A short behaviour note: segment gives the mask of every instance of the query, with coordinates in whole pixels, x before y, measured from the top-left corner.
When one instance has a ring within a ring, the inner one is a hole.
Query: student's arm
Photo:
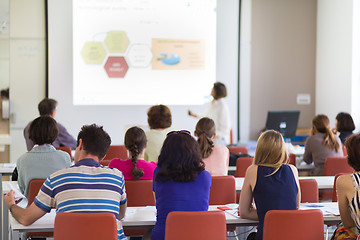
[[[298,172],[297,168],[293,165],[289,164],[290,167],[293,172],[294,178],[296,182],[298,188],[297,201],[297,208],[298,210],[300,206],[301,196],[301,191],[299,183]]]
[[[350,212],[349,203],[349,199],[352,199],[354,194],[354,186],[351,175],[343,175],[338,178],[336,182],[337,195],[338,199],[338,205],[340,213],[340,216],[344,226],[349,228],[355,226],[355,224],[351,216]]]
[[[33,203],[28,207],[29,208],[24,209],[20,207],[15,204],[14,195],[14,191],[12,190],[7,194],[5,195],[4,199],[11,213],[16,220],[20,223],[26,226],[30,225],[38,219],[42,217],[46,212],[39,208]]]
[[[304,162],[308,163],[306,164],[311,164],[313,161],[312,157],[311,144],[311,136],[306,140],[305,147],[305,151],[303,157]]]
[[[258,218],[256,210],[254,206],[253,205],[253,189],[255,185],[257,176],[257,166],[255,165],[251,165],[246,171],[244,183],[241,192],[239,206],[239,214],[241,218],[244,218],[254,220],[258,220]]]
[[[127,202],[125,203],[120,205],[119,218],[120,219],[124,218],[127,206]]]

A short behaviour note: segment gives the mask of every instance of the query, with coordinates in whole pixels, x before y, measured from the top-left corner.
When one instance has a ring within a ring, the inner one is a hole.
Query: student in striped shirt
[[[69,168],[58,171],[48,177],[41,188],[34,202],[26,210],[16,205],[14,199],[14,192],[10,191],[5,197],[5,201],[14,218],[23,225],[29,225],[41,217],[55,207],[57,212],[110,212],[114,214],[117,220],[118,232],[118,239],[126,239],[122,227],[120,220],[124,217],[126,209],[126,203],[125,182],[122,173],[118,170],[104,167],[98,163],[105,155],[111,144],[111,138],[102,128],[94,124],[92,125],[83,126],[78,136],[77,145],[74,159],[76,164]]]

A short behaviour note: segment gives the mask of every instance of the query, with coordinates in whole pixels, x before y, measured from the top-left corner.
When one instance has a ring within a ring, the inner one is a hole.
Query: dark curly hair
[[[147,141],[147,139],[145,133],[141,128],[137,127],[132,127],[127,130],[125,137],[124,143],[126,148],[127,148],[131,155],[131,160],[133,164],[133,169],[131,173],[133,178],[133,179],[137,180],[141,178],[144,174],[143,170],[136,167],[137,160],[138,156],[143,150],[146,145]]]
[[[337,126],[336,127],[338,132],[350,132],[354,131],[355,127],[355,125],[351,116],[349,113],[341,112],[337,114],[336,118],[337,122]]]
[[[345,142],[345,144],[348,156],[348,164],[356,171],[360,171],[360,133],[356,133],[358,134],[353,134],[348,137]]]
[[[167,106],[163,105],[154,105],[149,109],[147,113],[148,117],[148,122],[150,129],[163,129],[168,128],[171,126],[172,122],[172,117],[170,109]]]
[[[197,143],[195,139],[187,132],[183,131],[173,131],[168,134],[163,144],[160,154],[158,158],[158,167],[160,167],[160,171],[155,175],[155,181],[163,181],[188,182],[195,181],[199,173],[205,170],[203,162],[200,155],[200,151]]]
[[[43,144],[51,144],[55,141],[58,136],[59,131],[58,128],[57,123],[52,117],[48,116],[40,116],[31,122],[29,129],[29,136],[30,140],[32,140],[34,144],[42,145]]]

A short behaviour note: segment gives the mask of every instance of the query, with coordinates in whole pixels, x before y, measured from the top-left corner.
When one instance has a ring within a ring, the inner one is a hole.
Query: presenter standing
[[[198,118],[207,117],[214,120],[216,128],[216,136],[214,142],[217,145],[226,145],[229,141],[230,128],[231,128],[230,118],[228,106],[224,99],[227,95],[226,87],[223,83],[219,82],[215,82],[211,92],[211,96],[213,97],[213,100],[207,104],[206,111],[202,114],[198,115],[194,113],[190,110],[188,112],[189,115]]]

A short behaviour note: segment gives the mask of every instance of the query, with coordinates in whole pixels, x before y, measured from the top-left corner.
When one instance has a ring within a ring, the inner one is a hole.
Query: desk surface
[[[16,164],[7,163],[4,163],[0,164],[0,174],[5,175],[11,175],[14,170],[14,169],[16,166]]]

